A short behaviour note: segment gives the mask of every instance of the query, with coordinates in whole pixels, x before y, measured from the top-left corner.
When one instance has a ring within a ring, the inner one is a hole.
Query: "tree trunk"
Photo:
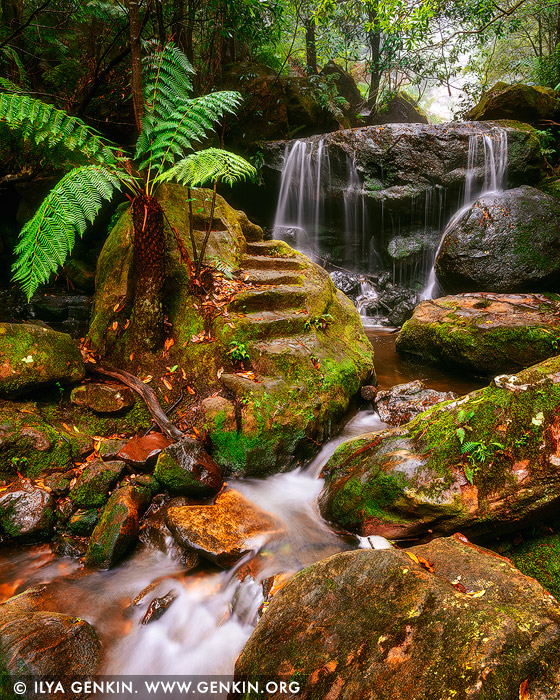
[[[164,16],[163,11],[162,0],[155,0],[155,11],[158,31],[159,41],[162,48],[166,43],[166,38]]]
[[[165,276],[165,238],[163,222],[163,209],[154,197],[142,193],[133,200],[132,215],[134,235],[133,248],[134,300],[132,323],[133,345],[148,352],[158,349],[163,337],[163,312],[162,299]]]
[[[368,41],[370,49],[370,83],[368,97],[368,103],[373,113],[378,99],[381,78],[381,66],[380,57],[381,35],[379,31],[371,30],[368,34]],[[374,27],[377,20],[377,13],[375,9],[370,7],[368,11],[368,20]]]
[[[141,27],[139,19],[139,0],[128,0],[129,24],[130,28],[131,62],[132,75],[131,86],[132,97],[136,127],[137,127],[139,134],[142,130],[142,119],[144,108],[142,90],[142,68],[141,45],[140,37],[141,31]]]
[[[315,22],[310,18],[306,18],[304,21],[306,37],[305,39],[306,43],[306,69],[308,75],[316,75],[318,71],[317,62],[316,33]]]

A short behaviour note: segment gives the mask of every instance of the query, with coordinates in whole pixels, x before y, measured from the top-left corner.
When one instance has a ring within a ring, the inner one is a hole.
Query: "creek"
[[[365,407],[350,419],[339,435],[325,443],[315,458],[301,468],[264,479],[230,479],[229,484],[262,509],[275,515],[282,522],[283,532],[230,570],[222,571],[208,564],[186,573],[180,562],[152,549],[139,549],[121,565],[109,571],[85,571],[73,559],[53,555],[48,545],[25,547],[4,547],[0,552],[0,601],[33,585],[49,582],[49,604],[53,610],[80,617],[93,625],[103,643],[103,662],[99,673],[109,675],[171,675],[186,674],[206,677],[231,676],[236,659],[255,626],[263,600],[262,581],[272,576],[293,574],[319,560],[339,552],[357,547],[376,548],[389,546],[383,538],[361,538],[334,532],[318,512],[317,499],[323,485],[321,470],[341,442],[367,432],[381,431],[386,426],[370,407]],[[369,329],[367,334],[375,348],[380,388],[420,378],[432,388],[463,393],[479,387],[480,383],[398,358],[394,349],[395,334],[383,329]],[[145,625],[141,623],[151,599],[167,595],[172,590],[177,597],[162,617]],[[142,598],[137,605],[131,604],[138,596]]]

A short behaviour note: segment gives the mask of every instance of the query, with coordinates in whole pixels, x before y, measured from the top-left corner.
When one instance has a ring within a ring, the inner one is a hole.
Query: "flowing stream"
[[[377,548],[388,546],[383,538],[361,538],[336,534],[320,516],[316,501],[323,486],[321,470],[342,440],[387,427],[370,407],[357,413],[338,436],[325,443],[315,458],[303,468],[264,479],[233,479],[227,482],[260,508],[273,514],[281,521],[283,532],[229,571],[222,571],[208,564],[186,573],[179,562],[155,550],[141,549],[112,571],[84,572],[75,560],[52,555],[48,545],[6,548],[0,552],[0,601],[32,585],[49,582],[50,609],[80,617],[93,625],[103,643],[104,654],[101,673],[108,675],[164,675],[231,676],[236,659],[255,626],[263,599],[261,581],[277,574],[288,575],[332,554],[358,547]],[[375,347],[381,388],[420,377],[431,387],[465,392],[477,388],[478,384],[397,358],[394,349],[394,334],[369,331],[368,335]],[[172,590],[177,597],[162,617],[145,625],[140,624],[152,599],[167,595]],[[131,602],[149,586],[149,590],[135,606]]]

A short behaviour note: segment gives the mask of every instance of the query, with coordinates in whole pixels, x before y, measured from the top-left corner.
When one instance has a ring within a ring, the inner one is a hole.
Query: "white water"
[[[178,562],[157,551],[142,550],[114,570],[76,575],[74,561],[49,557],[45,548],[0,553],[0,593],[7,574],[12,582],[17,579],[20,591],[30,582],[53,581],[52,592],[60,612],[78,616],[92,624],[102,640],[105,652],[101,673],[109,675],[176,675],[231,676],[237,658],[257,622],[259,608],[263,600],[261,581],[275,574],[292,574],[317,561],[338,552],[358,547],[379,548],[390,546],[383,538],[342,538],[334,533],[320,515],[316,501],[324,483],[319,474],[340,442],[364,433],[378,431],[386,427],[373,410],[359,412],[348,424],[341,434],[324,445],[315,459],[304,468],[260,480],[231,480],[228,484],[262,509],[277,516],[284,529],[283,535],[265,543],[260,550],[230,571],[222,571],[210,566],[185,574]],[[151,600],[165,595],[173,590],[177,597],[161,618],[144,626],[141,621]],[[130,604],[144,588],[156,584],[135,607]],[[246,574],[249,559],[251,575]]]
[[[437,280],[435,270],[435,264],[444,240],[449,230],[461,216],[469,210],[475,200],[481,196],[492,192],[496,192],[502,189],[506,172],[508,155],[507,131],[496,126],[491,133],[473,133],[469,135],[468,158],[465,180],[465,192],[463,205],[453,216],[445,228],[433,259],[431,270],[426,286],[419,296],[421,300],[433,299],[437,292]],[[480,174],[479,157],[479,137],[482,138],[484,158],[484,177],[481,189],[477,191],[475,185]]]

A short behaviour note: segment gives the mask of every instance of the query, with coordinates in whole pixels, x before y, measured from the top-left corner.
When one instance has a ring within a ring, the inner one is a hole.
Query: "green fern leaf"
[[[72,153],[79,154],[99,164],[115,164],[117,160],[112,147],[104,141],[96,131],[88,126],[80,119],[73,117],[51,105],[25,95],[5,92],[0,94],[0,121],[4,122],[12,129],[20,131],[24,136],[32,140],[38,145],[45,143],[48,147],[62,146]]]
[[[190,155],[170,168],[158,177],[156,181],[168,181],[172,180],[191,187],[201,186],[206,183],[220,180],[230,185],[237,181],[256,175],[256,169],[247,161],[243,158],[227,151],[215,148],[209,148]]]
[[[12,269],[14,273],[13,280],[19,282],[28,299],[33,295],[39,285],[47,282],[51,274],[58,270],[72,250],[76,235],[82,236],[89,221],[93,222],[104,200],[110,200],[115,189],[120,189],[120,180],[115,174],[99,166],[89,165],[75,168],[63,177],[45,199],[34,216],[22,229],[19,242],[15,249],[16,259]]]

